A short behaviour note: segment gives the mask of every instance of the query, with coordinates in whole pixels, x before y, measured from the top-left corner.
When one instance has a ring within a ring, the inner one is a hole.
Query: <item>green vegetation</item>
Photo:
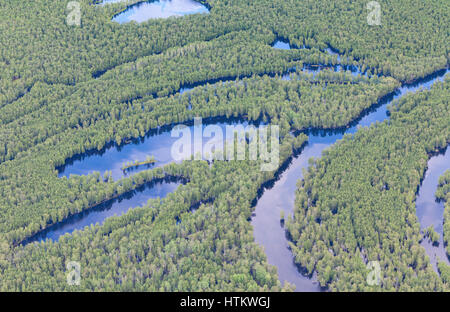
[[[374,72],[381,72],[385,75],[390,75],[403,82],[409,82],[430,74],[439,69],[447,67],[450,58],[448,42],[447,22],[450,14],[450,4],[447,0],[432,1],[408,0],[394,1],[379,1],[381,8],[381,25],[376,27],[367,25],[367,1],[337,0],[322,1],[306,0],[291,0],[287,1],[277,1],[273,6],[274,10],[266,10],[266,14],[261,17],[271,22],[274,31],[281,37],[288,38],[290,42],[297,46],[305,45],[322,49],[329,45],[349,57],[343,58],[342,63],[355,63],[362,67],[363,71],[368,68]],[[263,0],[255,2],[266,3],[266,8],[270,7],[269,0]]]
[[[310,273],[317,271],[320,284],[334,290],[374,290],[366,284],[367,271],[365,261],[380,261],[382,275],[380,289],[405,291],[414,290],[443,290],[449,288],[434,272],[420,243],[420,227],[415,212],[415,194],[425,170],[429,154],[445,147],[450,141],[450,115],[448,97],[450,90],[450,78],[443,83],[437,83],[431,90],[408,95],[392,106],[390,120],[368,128],[362,128],[353,136],[347,135],[332,148],[325,151],[322,158],[314,161],[298,186],[294,218],[285,222],[293,241],[291,245],[296,261]]]
[[[438,263],[438,269],[442,279],[444,283],[448,284],[446,285],[450,284],[450,266],[445,263],[446,262],[440,261]]]
[[[433,226],[432,225],[428,227],[425,232],[425,237],[429,237],[428,238],[433,245],[438,245],[439,243],[439,234],[435,231]]]
[[[260,187],[275,176],[274,172],[260,172],[258,161],[214,162],[185,162],[147,170],[114,182],[109,173],[58,178],[56,168],[73,156],[105,147],[111,141],[121,145],[160,126],[190,121],[195,117],[240,117],[281,125],[281,161],[287,161],[307,140],[306,135],[290,136],[295,129],[344,127],[379,100],[399,87],[401,82],[411,82],[448,66],[450,57],[448,24],[450,7],[449,1],[400,0],[382,3],[382,26],[367,26],[366,1],[334,0],[207,0],[211,13],[120,25],[109,20],[127,5],[122,3],[94,7],[95,0],[81,0],[82,27],[66,25],[66,1],[0,1],[0,201],[0,291],[61,290],[231,291],[292,290],[289,286],[280,285],[275,268],[269,265],[262,249],[254,241],[249,219]],[[333,290],[365,289],[365,266],[359,252],[382,263],[382,288],[389,290],[448,290],[448,274],[435,275],[419,243],[419,229],[414,212],[414,193],[426,165],[427,154],[449,143],[449,81],[428,91],[407,98],[394,107],[392,121],[358,131],[354,139],[347,137],[311,168],[298,190],[294,220],[285,219],[294,241],[292,247],[298,264],[318,273],[319,281]],[[27,238],[73,215],[152,181],[168,176],[184,177],[190,181],[165,198],[152,200],[120,217],[109,218],[102,226],[91,226],[53,242],[19,245]],[[324,70],[318,74],[292,73],[289,82],[279,78],[290,69],[308,64],[336,65],[339,58],[324,51],[329,45],[341,52],[340,62],[383,77],[354,77],[349,73]],[[65,261],[80,261],[82,268],[82,285],[76,289],[66,284]],[[293,45],[307,49],[275,50],[270,45],[278,38],[286,38]],[[208,202],[192,213],[189,209],[198,202]],[[180,88],[194,85],[193,91],[179,94]],[[444,240],[449,241],[448,221]],[[440,265],[441,273],[449,269]]]
[[[152,164],[156,162],[156,161],[154,158],[154,156],[147,156],[145,161],[142,161],[136,160],[133,162],[128,162],[121,167],[121,170],[125,171],[131,168],[135,168],[140,166]]]

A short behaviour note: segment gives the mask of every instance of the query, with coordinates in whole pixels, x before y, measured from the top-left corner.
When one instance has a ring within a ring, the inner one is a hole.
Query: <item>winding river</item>
[[[288,247],[285,230],[280,223],[280,214],[281,210],[287,216],[293,213],[296,185],[297,181],[303,178],[303,169],[308,168],[308,159],[312,157],[316,158],[321,156],[323,150],[329,147],[346,134],[354,134],[360,126],[369,126],[374,123],[383,121],[389,118],[387,107],[391,102],[409,93],[429,88],[434,82],[443,80],[449,69],[447,69],[433,75],[417,83],[403,86],[394,93],[380,101],[374,108],[356,121],[345,131],[322,130],[305,132],[309,137],[308,143],[301,153],[292,159],[285,170],[278,176],[278,180],[269,187],[264,190],[256,205],[255,215],[252,219],[255,241],[264,247],[269,263],[277,267],[280,280],[282,284],[286,281],[296,286],[296,291],[321,291],[320,287],[316,281],[299,273],[299,270]],[[418,217],[422,221],[420,216],[425,215],[425,206],[418,205],[417,209]],[[442,222],[442,212],[433,214],[436,222]],[[428,198],[434,198],[434,193],[422,192]],[[439,175],[444,172],[438,168],[435,174]]]

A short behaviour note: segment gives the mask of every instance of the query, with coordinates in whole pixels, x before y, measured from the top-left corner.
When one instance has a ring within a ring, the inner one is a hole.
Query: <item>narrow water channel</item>
[[[448,69],[439,72],[417,83],[401,87],[393,94],[383,99],[375,108],[367,112],[355,122],[346,131],[338,131],[326,130],[305,132],[309,137],[308,143],[301,153],[292,160],[285,171],[280,174],[277,181],[263,192],[256,205],[255,215],[252,219],[255,241],[263,247],[266,253],[269,263],[277,267],[280,280],[282,284],[286,281],[296,286],[296,291],[320,291],[318,284],[312,279],[301,274],[294,262],[293,256],[288,247],[285,230],[280,223],[280,212],[284,211],[285,216],[292,214],[294,206],[296,185],[297,181],[303,178],[303,170],[308,168],[308,159],[312,157],[316,158],[321,156],[323,150],[329,147],[347,133],[354,134],[360,126],[369,126],[376,122],[381,122],[389,118],[387,107],[392,101],[412,92],[416,92],[422,89],[427,89],[437,81],[442,81],[447,73]],[[434,193],[430,196],[434,197]]]
[[[97,224],[102,225],[107,218],[114,216],[121,216],[133,207],[141,206],[147,203],[149,199],[156,198],[162,198],[174,191],[182,183],[174,178],[167,178],[148,183],[132,191],[126,193],[114,199],[112,199],[80,213],[73,215],[61,222],[55,224],[46,229],[23,241],[21,245],[25,245],[34,242],[49,240],[57,241],[62,235],[71,233],[76,230],[81,230],[88,226]]]

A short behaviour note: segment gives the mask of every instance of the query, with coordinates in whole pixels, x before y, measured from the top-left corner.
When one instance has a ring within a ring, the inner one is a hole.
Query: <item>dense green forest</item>
[[[415,194],[425,170],[429,154],[446,147],[450,140],[450,107],[449,102],[450,80],[436,84],[431,90],[408,95],[391,106],[391,120],[366,128],[362,128],[353,136],[348,136],[324,153],[323,157],[313,162],[303,180],[298,183],[294,217],[285,222],[293,242],[291,246],[297,263],[304,267],[309,274],[316,270],[320,284],[334,290],[395,290],[405,291],[416,290],[448,290],[448,280],[443,282],[433,271],[427,255],[419,243],[421,239],[420,227],[415,212]],[[366,261],[380,261],[382,275],[380,287],[366,284]]]
[[[194,117],[242,117],[281,126],[280,167],[306,144],[308,137],[298,130],[342,128],[406,82],[412,82],[448,67],[450,57],[448,24],[450,4],[447,0],[427,1],[411,0],[381,1],[383,24],[374,28],[366,23],[366,1],[337,0],[206,0],[211,13],[119,25],[110,18],[127,7],[124,2],[97,7],[98,0],[81,0],[81,27],[66,25],[67,1],[0,1],[0,203],[0,291],[70,290],[223,291],[293,290],[290,284],[280,285],[275,267],[270,266],[260,245],[255,244],[250,219],[261,186],[275,177],[277,172],[260,172],[258,161],[207,162],[188,161],[144,171],[116,181],[108,173],[59,178],[56,168],[72,157],[92,150],[102,150],[109,143],[125,144],[130,139],[143,137],[154,128],[192,121]],[[429,153],[449,143],[449,80],[429,91],[407,97],[392,108],[392,121],[358,131],[354,138],[347,137],[312,166],[297,192],[294,220],[286,219],[296,260],[310,272],[317,271],[320,283],[334,290],[374,290],[364,284],[367,271],[363,258],[379,260],[383,265],[383,290],[448,290],[449,268],[440,263],[441,278],[434,273],[422,247],[413,202]],[[22,241],[66,218],[166,176],[183,177],[189,181],[163,199],[154,199],[122,216],[65,236],[60,241],[21,245]],[[77,288],[66,285],[66,264],[68,260],[81,262],[83,283]],[[442,179],[439,197],[447,200],[444,239],[450,240],[447,178]],[[367,77],[332,69],[337,64],[357,66]],[[295,48],[284,50],[273,49],[270,44],[283,37]],[[305,64],[323,66],[323,70],[316,75],[300,72]],[[340,58],[325,51],[330,47],[340,52]],[[180,93],[182,87],[194,87],[190,92]],[[290,80],[280,78],[291,71]]]

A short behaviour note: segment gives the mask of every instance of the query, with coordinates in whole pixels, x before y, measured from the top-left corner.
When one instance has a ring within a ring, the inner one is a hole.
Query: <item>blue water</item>
[[[339,63],[341,59],[341,55],[338,53],[334,51],[330,48],[328,48],[325,50],[328,54],[332,55],[336,55],[337,56],[337,60]]]
[[[269,264],[276,266],[281,283],[288,282],[296,286],[296,291],[321,291],[318,283],[312,278],[300,274],[299,269],[294,262],[293,256],[288,247],[285,230],[280,223],[280,212],[284,211],[285,217],[293,213],[297,180],[303,179],[303,170],[308,168],[308,161],[311,157],[316,158],[321,157],[323,151],[342,138],[346,133],[353,134],[362,126],[369,126],[376,122],[381,122],[389,118],[387,107],[393,101],[409,93],[429,88],[433,83],[443,80],[448,71],[448,69],[432,76],[427,79],[412,85],[405,85],[397,90],[394,95],[385,98],[372,110],[365,112],[364,116],[355,122],[347,129],[339,131],[328,130],[312,131],[306,131],[309,137],[308,144],[289,164],[287,168],[278,176],[278,180],[264,190],[262,196],[258,199],[255,210],[255,215],[252,219],[255,241],[263,247],[266,253]],[[434,194],[426,193],[434,199]],[[442,222],[442,215],[440,221]]]
[[[134,140],[132,143],[119,146],[116,144],[112,144],[100,151],[95,150],[84,154],[75,156],[68,160],[64,166],[58,168],[59,172],[59,177],[74,175],[86,175],[95,172],[99,172],[103,175],[105,172],[109,171],[115,180],[125,177],[140,171],[147,170],[151,168],[159,167],[172,162],[178,162],[181,160],[173,157],[172,149],[175,142],[185,136],[180,134],[172,137],[171,131],[173,127],[162,130],[150,132],[146,137]],[[230,121],[213,123],[203,120],[202,125],[193,125],[187,126],[190,134],[191,150],[179,150],[182,159],[187,159],[196,154],[200,150],[196,147],[200,146],[205,147],[207,143],[212,143],[216,138],[216,132],[210,137],[202,135],[198,136],[196,133],[204,134],[205,130],[212,130],[215,126],[217,131],[221,131],[226,140],[226,136],[227,126],[234,127],[240,125],[244,127],[250,124],[242,119],[235,119]],[[121,169],[126,162],[143,161],[148,157],[155,157],[156,163],[142,166],[125,171]],[[206,147],[202,159],[208,159]],[[258,122],[251,125],[259,126]]]
[[[128,0],[104,0],[97,5],[100,5],[101,6],[109,4],[114,3],[126,2]]]
[[[277,40],[273,45],[274,48],[279,49],[283,49],[287,50],[291,49],[291,47],[289,43],[281,40]]]
[[[362,76],[369,77],[367,73],[368,72],[363,73],[356,67],[352,66],[346,67],[341,66],[343,65],[333,65],[335,66],[327,65],[312,65],[304,64],[302,70],[301,68],[301,72],[305,73],[312,74],[313,78],[315,78],[318,73],[324,70],[333,70],[334,72],[338,72],[345,71],[349,73],[351,73],[351,75],[355,77]],[[290,73],[286,73],[282,75],[281,79],[283,80],[287,80],[288,81],[292,79],[292,74],[297,70],[294,68],[292,68]]]
[[[39,242],[47,239],[57,241],[62,235],[71,233],[76,230],[81,230],[88,226],[99,224],[103,224],[106,219],[113,216],[118,216],[122,215],[132,208],[146,204],[149,199],[156,198],[163,198],[169,193],[174,191],[181,183],[173,179],[166,179],[163,181],[148,183],[133,191],[126,193],[119,197],[98,205],[92,208],[71,216],[61,222],[55,224],[24,241],[23,245],[34,242]]]
[[[144,138],[134,140],[128,144],[122,144],[120,147],[115,144],[109,145],[100,151],[95,150],[79,155],[74,156],[66,161],[64,166],[58,167],[59,177],[65,176],[69,178],[71,174],[78,175],[86,175],[98,171],[103,175],[106,171],[110,171],[115,180],[140,171],[164,165],[174,161],[171,155],[171,146],[179,139],[176,137],[172,137],[169,129],[157,131],[152,131]],[[157,161],[153,164],[139,167],[125,172],[121,170],[122,166],[127,162],[141,161],[145,160],[147,156],[153,156]],[[181,94],[192,91],[195,87],[213,83],[219,84],[234,83],[236,78],[233,77],[196,84],[180,88],[179,93]],[[321,65],[314,67],[304,65],[302,72],[313,74],[313,76],[325,68],[331,68]],[[223,129],[228,125],[233,127],[239,124],[246,126],[246,121],[242,119],[238,121],[215,123]],[[372,119],[381,118],[376,114],[384,114],[378,110],[374,112],[375,115],[366,116],[362,123],[364,125],[369,125]],[[291,73],[285,73],[280,78],[284,80],[291,80]],[[288,72],[295,72],[297,68],[291,68]],[[338,66],[335,66],[335,71],[339,71]],[[193,131],[193,125],[189,129]],[[350,131],[356,131],[356,129],[348,130]],[[190,111],[191,106],[187,107]],[[355,75],[360,72],[354,72]]]
[[[129,7],[124,11],[114,16],[112,20],[121,24],[133,21],[140,23],[151,19],[162,18],[166,18],[174,16],[182,16],[192,14],[202,14],[209,13],[208,7],[194,0],[160,0],[158,1],[153,1],[139,2]],[[116,0],[110,0],[105,3],[120,2]]]

